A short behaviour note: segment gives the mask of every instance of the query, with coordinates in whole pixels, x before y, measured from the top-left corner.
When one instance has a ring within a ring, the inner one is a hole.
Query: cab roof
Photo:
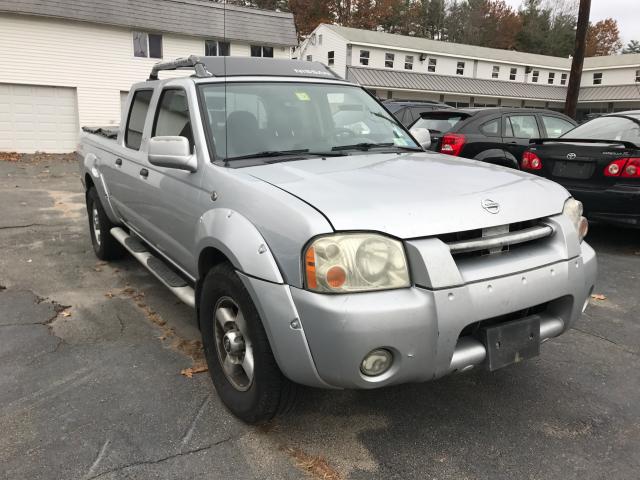
[[[225,57],[199,56],[194,55],[166,62],[160,62],[154,65],[148,80],[157,80],[159,71],[193,69],[197,78],[245,76],[268,76],[318,78],[344,80],[334,72],[321,63],[298,60],[246,57]]]

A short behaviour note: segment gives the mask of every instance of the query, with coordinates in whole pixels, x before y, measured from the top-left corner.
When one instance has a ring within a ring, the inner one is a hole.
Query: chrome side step
[[[142,243],[128,234],[121,227],[115,227],[110,230],[111,235],[135,258],[183,302],[192,308],[195,308],[195,293],[192,287],[172,270],[160,259],[147,250]]]
[[[449,369],[450,373],[455,371],[462,372],[470,369],[484,362],[486,355],[486,347],[476,338],[469,336],[458,338]],[[558,318],[552,317],[550,318],[542,319],[540,323],[540,343],[544,342],[551,338],[559,335],[562,331],[564,327],[564,322]]]

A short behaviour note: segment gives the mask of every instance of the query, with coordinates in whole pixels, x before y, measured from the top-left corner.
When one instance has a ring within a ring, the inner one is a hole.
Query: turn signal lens
[[[345,293],[410,287],[408,267],[404,247],[400,241],[375,233],[341,233],[316,238],[307,249],[304,255],[304,261],[306,288],[313,291],[329,293]]]
[[[538,170],[542,169],[542,162],[538,156],[530,150],[528,150],[523,153],[521,164],[521,168],[524,170]]]

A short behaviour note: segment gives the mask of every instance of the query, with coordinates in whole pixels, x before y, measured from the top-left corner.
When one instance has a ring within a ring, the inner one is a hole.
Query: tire
[[[212,380],[218,394],[225,406],[236,416],[248,424],[266,423],[276,415],[288,411],[293,405],[297,391],[297,386],[286,378],[281,372],[275,360],[260,317],[250,296],[239,277],[229,263],[223,263],[212,268],[205,277],[200,297],[199,316],[205,354]],[[251,365],[249,358],[253,358],[253,368],[246,368]],[[252,377],[246,372],[253,372]]]
[[[93,247],[96,256],[101,260],[114,260],[122,257],[124,253],[124,248],[111,236],[110,231],[115,225],[110,221],[103,208],[95,187],[91,187],[86,194],[86,201],[90,234]]]

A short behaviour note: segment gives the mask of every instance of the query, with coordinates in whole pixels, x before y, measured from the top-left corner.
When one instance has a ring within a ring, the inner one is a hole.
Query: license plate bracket
[[[594,171],[594,163],[589,161],[564,161],[556,160],[554,165],[552,174],[557,177],[577,179],[587,179],[591,177]]]
[[[540,320],[538,316],[533,316],[483,328],[482,332],[483,342],[487,350],[486,363],[488,370],[493,371],[524,360],[538,356],[540,352]]]

